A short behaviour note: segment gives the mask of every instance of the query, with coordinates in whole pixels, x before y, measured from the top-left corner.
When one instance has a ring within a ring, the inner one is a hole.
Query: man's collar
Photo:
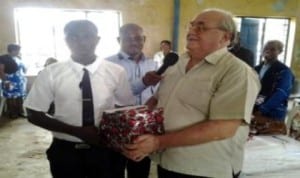
[[[220,49],[219,49],[213,52],[207,56],[206,55],[205,59],[208,63],[215,64],[217,63],[226,52],[228,52],[228,51],[227,47],[225,47]]]
[[[120,51],[117,55],[120,60],[126,59],[131,60],[132,60],[131,57],[132,56],[130,56],[126,53],[122,51]],[[146,58],[144,54],[142,52],[142,56],[140,60],[145,60]]]
[[[74,68],[74,69],[79,70],[83,70],[83,68],[87,69],[90,73],[94,73],[102,62],[102,60],[101,59],[97,57],[94,62],[88,65],[86,65],[86,66],[74,61],[75,60],[72,60],[71,58],[70,63]]]

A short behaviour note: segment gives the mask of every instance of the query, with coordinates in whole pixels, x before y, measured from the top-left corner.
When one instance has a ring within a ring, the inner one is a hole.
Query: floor
[[[0,164],[0,177],[3,178],[50,178],[48,163],[44,153],[49,144],[51,140],[51,134],[45,130],[41,129],[30,124],[27,120],[22,118],[16,119],[10,119],[0,118],[0,151],[1,155]]]
[[[51,178],[48,162],[45,156],[45,151],[48,147],[50,143],[51,139],[51,134],[47,131],[31,124],[24,118],[12,119],[0,118],[0,173],[0,178]],[[153,164],[149,178],[156,178],[156,172],[155,167]]]
[[[31,124],[25,119],[21,118],[15,119],[10,119],[0,118],[0,178],[51,178],[48,162],[45,156],[45,151],[48,147],[51,140],[51,136],[50,132],[35,126]],[[274,178],[282,178],[287,176],[278,175],[278,172],[271,172],[268,174],[264,173],[263,175],[244,175],[240,177],[245,178],[259,178],[263,177]],[[284,172],[284,175],[288,175],[288,178],[294,178],[299,177],[300,171],[297,169],[293,170],[285,170],[288,172]],[[156,173],[155,165],[153,163],[151,170],[149,178],[157,178]],[[283,162],[279,162],[278,165],[283,165]],[[300,153],[298,148],[295,150]],[[271,165],[265,165],[268,167]],[[299,154],[298,156],[300,161]],[[287,147],[286,145],[283,146]]]

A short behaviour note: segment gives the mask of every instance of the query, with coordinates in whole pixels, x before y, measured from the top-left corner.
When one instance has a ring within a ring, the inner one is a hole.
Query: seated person
[[[255,69],[259,75],[261,83],[261,89],[256,101],[254,108],[254,117],[253,121],[260,123],[270,122],[275,123],[276,127],[281,124],[280,129],[282,133],[286,132],[283,127],[285,127],[284,122],[285,117],[287,113],[288,98],[290,94],[293,84],[294,80],[294,76],[289,67],[288,67],[283,63],[278,60],[278,55],[282,52],[283,48],[283,43],[277,40],[271,40],[266,43],[263,50],[263,55],[264,61],[259,65],[255,67]],[[266,126],[262,126],[263,130],[258,132],[264,133],[272,132],[273,128],[268,128]]]

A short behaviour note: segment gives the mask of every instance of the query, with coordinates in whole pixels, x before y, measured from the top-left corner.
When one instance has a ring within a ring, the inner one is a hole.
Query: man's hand
[[[144,84],[147,86],[154,85],[155,85],[163,78],[159,75],[155,73],[157,72],[153,71],[150,71],[148,72],[144,75],[142,79]]]
[[[87,126],[85,127],[81,127],[77,132],[76,136],[77,136],[81,139],[90,144],[96,145],[100,145],[100,141],[99,130],[97,127],[93,126]]]
[[[148,108],[150,110],[152,110],[157,106],[158,100],[153,96],[147,100],[145,104]]]
[[[125,147],[123,151],[123,154],[130,159],[134,160],[132,161],[137,161],[137,162],[143,159],[143,158],[156,151],[159,150],[159,140],[157,136],[151,135],[143,135],[141,136],[140,136],[135,140],[133,144],[129,144],[125,145]]]

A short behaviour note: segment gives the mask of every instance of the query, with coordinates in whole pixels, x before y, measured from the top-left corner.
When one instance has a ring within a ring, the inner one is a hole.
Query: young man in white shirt
[[[99,58],[95,54],[95,49],[99,40],[97,27],[92,22],[85,20],[77,20],[69,22],[64,29],[66,42],[71,52],[71,59],[67,61],[54,64],[41,71],[34,83],[28,96],[25,101],[24,105],[27,109],[28,113],[28,119],[31,123],[51,131],[53,135],[53,141],[50,147],[47,151],[47,156],[50,163],[51,174],[55,178],[64,178],[68,177],[77,178],[93,178],[97,177],[106,178],[112,178],[115,171],[112,155],[115,153],[102,146],[99,138],[98,127],[102,114],[104,110],[114,108],[115,99],[118,99],[120,105],[133,105],[133,96],[124,69],[117,65]],[[83,98],[84,93],[83,88],[84,76],[89,76],[91,95],[89,98]],[[55,105],[55,112],[53,117],[46,114],[52,101]],[[89,113],[89,124],[85,123]],[[86,102],[90,107],[86,110]]]

